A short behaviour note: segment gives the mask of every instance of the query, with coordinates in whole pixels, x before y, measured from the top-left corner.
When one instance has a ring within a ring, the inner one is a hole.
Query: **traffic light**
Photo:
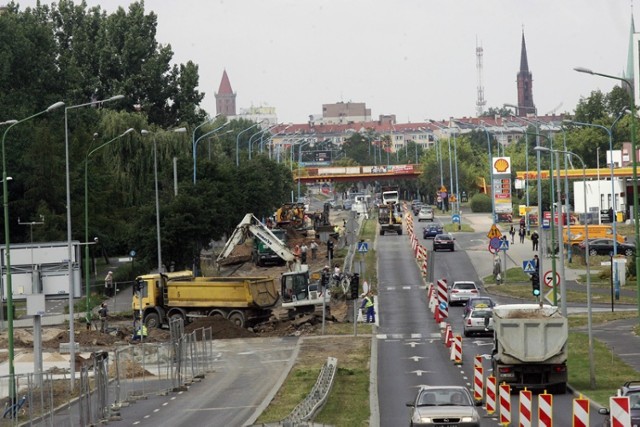
[[[359,275],[358,273],[354,273],[351,278],[350,281],[350,295],[353,300],[357,299],[359,295]]]
[[[540,280],[539,275],[537,272],[532,274],[531,278],[532,286],[532,293],[535,297],[540,295]]]

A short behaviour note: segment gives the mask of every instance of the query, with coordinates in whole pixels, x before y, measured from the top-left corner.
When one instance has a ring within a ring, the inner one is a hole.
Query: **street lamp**
[[[253,125],[241,131],[237,134],[236,141],[236,165],[238,168],[239,164],[239,141],[240,137],[242,134],[247,132],[260,124],[261,123],[254,123]]]
[[[606,74],[595,72],[589,69],[581,67],[575,67],[574,70],[578,72],[594,75],[621,81],[626,84],[630,98],[631,120],[631,134],[632,156],[632,170],[633,206],[634,230],[636,246],[640,241],[639,216],[638,211],[639,207],[638,198],[637,154],[635,128],[636,112],[635,98],[633,92],[633,87],[631,82],[625,78],[618,77]],[[635,251],[636,277],[638,314],[640,317],[640,251]]]
[[[213,134],[227,125],[231,122],[227,120],[224,124],[200,136],[199,138],[192,141],[193,163],[193,183],[196,184],[196,180],[197,162],[196,164],[197,156],[197,146],[198,142],[204,138]]]
[[[617,254],[617,215],[616,194],[614,178],[613,146],[613,139],[612,134],[614,127],[617,123],[624,115],[626,112],[626,106],[618,115],[609,128],[601,125],[569,120],[564,120],[564,122],[576,125],[582,127],[593,127],[602,129],[608,134],[609,148],[611,157],[610,162],[611,195],[612,199],[611,203],[612,211],[612,219],[611,217],[612,224],[614,245],[613,246],[613,252],[614,258]],[[614,275],[613,279],[615,288],[619,288],[618,270],[616,266],[614,271]]]
[[[310,145],[312,148],[315,142],[315,138],[308,141],[306,141],[299,144],[298,168],[298,180],[297,191],[298,201],[300,200],[301,186],[301,173],[300,168],[302,157],[301,158],[302,148],[306,145]]]
[[[212,122],[216,120],[221,114],[219,113],[213,117],[208,119],[199,125],[195,127],[192,133],[192,148],[195,147],[196,131],[203,126]],[[196,155],[195,150],[194,148],[192,154],[194,158],[194,172],[195,170],[195,159]],[[194,174],[195,176],[195,171]]]
[[[75,286],[74,283],[72,256],[72,234],[71,211],[70,174],[68,115],[68,110],[89,106],[97,106],[107,102],[115,101],[123,99],[125,95],[116,95],[106,99],[65,107],[65,154],[66,176],[66,191],[67,235],[67,246],[69,286],[69,310],[70,326],[69,331],[70,343],[70,387],[72,391],[74,390],[75,376],[75,346],[74,307],[73,303]]]
[[[157,244],[158,272],[161,273],[163,272],[162,262],[161,247],[160,218],[159,197],[158,184],[157,161],[157,147],[155,133],[143,129],[140,134],[144,135],[153,134],[154,167],[155,194],[156,220]],[[175,133],[186,133],[186,128],[182,127],[169,131]]]
[[[8,131],[17,124],[27,121],[45,113],[64,106],[64,102],[58,102],[48,107],[47,109],[21,120],[11,120],[0,123],[0,125],[9,124],[2,137],[2,159],[3,175],[2,177],[3,191],[4,230],[5,234],[5,250],[6,278],[7,306],[8,312],[7,316],[8,328],[8,351],[9,373],[9,394],[11,402],[15,402],[16,395],[15,384],[14,355],[13,316],[13,294],[11,273],[10,252],[10,237],[8,201],[8,180],[6,162],[5,141]]]
[[[563,316],[567,317],[566,286],[566,280],[564,268],[564,250],[561,215],[561,210],[559,211],[557,224],[558,230],[558,253],[560,260],[560,280],[561,302],[561,309]],[[545,151],[555,155],[557,170],[557,178],[558,182],[557,189],[557,195],[558,203],[560,203],[560,183],[559,150],[555,150],[551,148],[537,146],[533,149],[539,151]],[[554,233],[555,227],[551,224],[551,240],[552,262],[552,279],[555,283],[556,271],[556,265],[555,244]],[[553,184],[554,175],[553,157],[551,154],[550,158],[551,162],[550,173],[550,182]],[[554,221],[553,192],[553,186],[551,196],[551,221]],[[556,287],[554,285],[554,303],[557,303]],[[586,214],[585,217],[585,228],[589,228],[586,222]]]
[[[460,214],[460,204],[459,183],[458,166],[457,145],[456,138],[457,130],[455,133],[451,132],[453,134],[454,148],[454,158],[456,159],[455,166],[455,175],[456,189],[455,189],[457,209],[457,213]],[[453,121],[453,117],[450,117],[449,126],[451,129],[451,124]],[[459,129],[457,125],[454,128]],[[458,223],[459,229],[461,224]]]
[[[85,223],[85,287],[86,309],[86,318],[88,325],[91,320],[90,303],[89,299],[90,293],[90,267],[89,238],[88,206],[88,165],[89,157],[96,151],[134,131],[136,129],[130,128],[125,131],[125,132],[102,144],[93,149],[86,154],[85,161],[84,190],[85,206],[84,205]]]
[[[585,227],[585,251],[587,300],[588,320],[588,348],[590,379],[590,387],[594,390],[596,386],[593,347],[592,321],[591,288],[591,281],[589,253],[590,252],[589,243],[589,227]],[[567,155],[576,157],[582,165],[583,191],[585,195],[584,199],[584,206],[585,214],[587,211],[587,200],[586,196],[587,192],[586,169],[586,166],[582,158],[574,152],[563,150],[554,150],[544,147],[536,146],[538,147],[533,148],[539,152],[543,151],[559,153],[563,153]],[[562,314],[566,317],[566,313]]]

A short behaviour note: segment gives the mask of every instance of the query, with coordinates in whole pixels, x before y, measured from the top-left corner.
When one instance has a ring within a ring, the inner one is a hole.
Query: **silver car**
[[[480,417],[475,407],[482,405],[481,401],[474,401],[468,389],[461,386],[421,386],[414,401],[407,403],[407,406],[411,408],[410,422],[410,426],[414,427],[423,426],[447,426],[480,427]]]
[[[449,304],[452,306],[456,304],[463,304],[467,302],[470,298],[475,297],[479,295],[479,291],[474,281],[454,281],[454,283],[450,286],[448,290],[449,296]]]
[[[463,326],[464,336],[468,337],[473,334],[493,334],[493,327],[492,310],[489,308],[476,308],[469,311],[464,318]]]
[[[434,212],[432,207],[428,206],[422,206],[419,211],[418,214],[418,222],[425,221],[434,221]]]

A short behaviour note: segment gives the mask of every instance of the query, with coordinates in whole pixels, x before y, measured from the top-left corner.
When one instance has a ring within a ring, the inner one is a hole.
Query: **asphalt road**
[[[472,386],[474,356],[483,355],[485,373],[490,370],[491,337],[472,337],[463,339],[462,365],[456,366],[449,359],[449,349],[442,343],[439,331],[427,307],[426,292],[411,251],[408,236],[385,235],[377,238],[379,290],[378,368],[378,386],[380,425],[386,427],[409,424],[409,409],[404,405],[414,397],[418,386],[422,384],[443,384]],[[456,252],[430,252],[430,262],[435,268],[434,278],[444,278],[450,283],[456,280],[473,280],[480,284],[479,278],[464,248],[473,246],[471,240],[485,238],[484,233],[461,233],[456,239]],[[572,425],[572,394],[554,395],[554,425]],[[462,306],[449,308],[449,322],[456,334],[462,334]],[[483,426],[495,426],[499,424],[496,414],[490,415],[480,408]],[[511,399],[513,425],[517,425],[518,394],[512,394]],[[590,413],[591,426],[601,425],[603,417],[592,407]],[[533,395],[532,418],[537,421],[537,396]],[[421,241],[422,227],[416,224],[415,230]],[[496,302],[503,303],[515,302],[496,297]],[[426,242],[425,246],[431,251],[432,243]]]
[[[214,341],[214,351],[217,355],[214,364],[215,371],[207,375],[204,381],[192,384],[188,392],[171,393],[166,396],[153,396],[146,400],[142,400],[122,409],[122,420],[109,422],[110,426],[223,426],[240,426],[253,421],[262,410],[262,405],[268,403],[282,378],[289,370],[289,366],[296,358],[297,338],[251,338],[247,339],[220,340]]]

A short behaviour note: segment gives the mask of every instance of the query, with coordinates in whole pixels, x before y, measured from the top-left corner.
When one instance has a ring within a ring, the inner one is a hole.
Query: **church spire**
[[[634,23],[633,14],[631,16],[631,21],[629,37],[629,42],[627,63],[625,75],[624,77],[632,82],[634,78],[634,58],[633,60],[634,52],[634,46],[633,39],[635,31],[635,27]]]
[[[533,81],[531,72],[529,70],[524,31],[523,29],[522,35],[520,69],[517,75],[518,107],[517,114],[520,116],[527,116],[527,114],[536,114],[536,108],[533,101],[532,86]]]
[[[216,113],[228,117],[232,117],[236,115],[236,95],[233,91],[225,68],[218,90],[215,94],[216,104]]]

